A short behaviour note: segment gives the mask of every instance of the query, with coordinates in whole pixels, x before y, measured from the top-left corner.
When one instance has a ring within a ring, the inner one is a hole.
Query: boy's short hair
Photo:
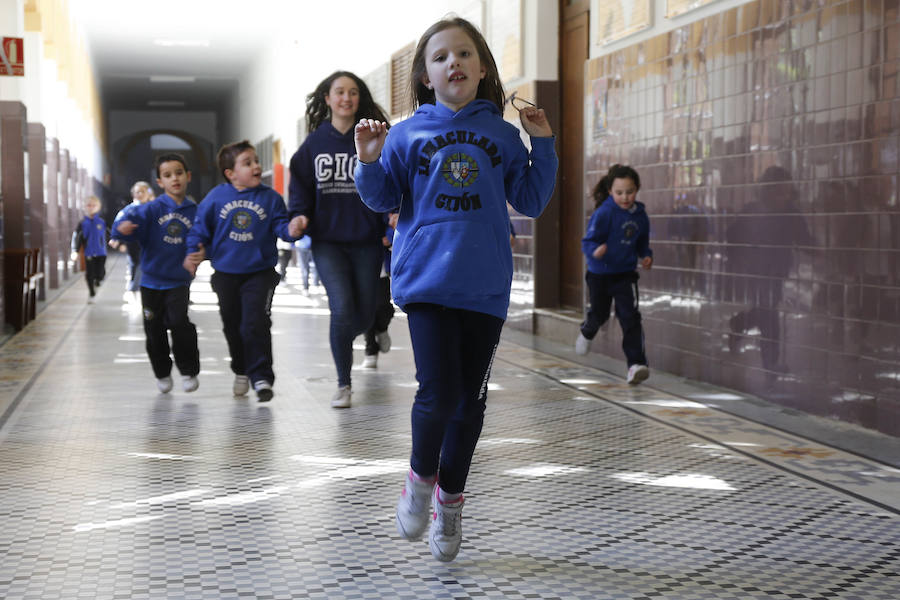
[[[186,172],[190,170],[186,164],[186,160],[180,153],[167,153],[158,156],[155,161],[155,168],[158,179],[160,176],[160,168],[163,163],[172,161],[176,161],[182,164]]]
[[[238,156],[242,153],[248,150],[255,150],[255,147],[246,139],[241,141],[228,144],[222,147],[217,154],[217,165],[224,178],[228,180],[225,170],[233,170]]]

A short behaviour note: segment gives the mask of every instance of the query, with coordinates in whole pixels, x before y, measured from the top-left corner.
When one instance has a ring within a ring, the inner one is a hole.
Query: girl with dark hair
[[[429,539],[432,555],[440,561],[452,561],[459,551],[464,487],[483,422],[491,366],[508,308],[513,270],[507,200],[520,213],[537,218],[549,201],[554,187],[557,164],[552,130],[543,110],[531,106],[520,111],[521,126],[532,137],[530,157],[517,128],[502,118],[504,96],[496,65],[481,33],[465,19],[441,19],[426,31],[418,43],[411,69],[412,100],[416,113],[387,132],[386,124],[376,119],[361,119],[355,128],[359,159],[355,178],[363,200],[376,211],[400,207],[392,254],[392,289],[395,301],[407,314],[419,385],[412,410],[412,452],[405,487],[396,509],[396,528],[407,540],[421,537],[431,520]]]
[[[352,343],[355,337],[369,329],[374,320],[383,251],[382,240],[384,229],[382,215],[371,210],[361,202],[353,180],[356,152],[353,137],[353,126],[361,118],[386,120],[385,114],[375,102],[366,84],[352,72],[338,71],[325,78],[307,98],[306,118],[309,135],[290,161],[289,209],[291,217],[291,235],[300,238],[304,232],[311,237],[311,248],[318,274],[326,289],[331,313],[329,339],[338,379],[338,388],[331,401],[333,408],[348,408],[351,404]]]
[[[587,260],[586,280],[589,291],[590,306],[575,343],[576,354],[587,355],[592,340],[609,317],[612,304],[615,300],[615,312],[623,331],[622,345],[628,364],[627,380],[628,384],[639,384],[649,376],[644,346],[644,338],[638,302],[638,274],[636,269],[639,258],[642,268],[649,270],[653,264],[652,251],[649,247],[649,220],[643,204],[635,199],[640,188],[640,177],[632,167],[617,164],[612,166],[594,189],[595,209],[582,242],[582,248]]]

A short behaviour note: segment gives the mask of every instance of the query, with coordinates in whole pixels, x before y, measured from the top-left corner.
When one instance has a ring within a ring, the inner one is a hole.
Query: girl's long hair
[[[471,38],[476,47],[480,61],[486,72],[485,77],[479,82],[476,98],[488,100],[496,104],[501,113],[503,112],[505,95],[497,66],[489,48],[482,34],[471,22],[459,17],[448,17],[437,22],[427,29],[418,42],[412,63],[410,77],[410,95],[413,111],[422,104],[435,104],[435,92],[424,84],[423,78],[426,73],[426,63],[425,50],[428,42],[435,34],[452,27],[458,27]]]
[[[615,179],[622,178],[632,179],[638,191],[641,185],[639,176],[636,170],[629,166],[618,164],[614,164],[608,171],[606,175],[601,178],[595,187],[592,194],[595,202],[595,209],[601,205],[610,194],[611,187]]]
[[[335,71],[319,83],[315,90],[306,97],[306,116],[307,132],[311,133],[325,121],[331,119],[331,112],[325,100],[334,81],[341,77],[352,78],[359,89],[359,104],[355,117],[356,121],[363,118],[374,119],[385,122],[389,121],[383,109],[375,102],[369,89],[363,80],[350,71]]]

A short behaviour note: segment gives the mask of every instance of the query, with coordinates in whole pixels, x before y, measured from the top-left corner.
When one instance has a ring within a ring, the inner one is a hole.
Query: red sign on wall
[[[15,37],[2,37],[0,40],[0,75],[17,76],[24,76],[24,39]]]

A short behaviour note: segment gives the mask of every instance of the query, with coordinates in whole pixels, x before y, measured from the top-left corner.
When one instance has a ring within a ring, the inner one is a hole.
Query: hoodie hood
[[[422,105],[416,110],[415,114],[430,119],[436,119],[440,120],[451,119],[462,119],[471,117],[480,113],[500,115],[499,109],[493,102],[483,99],[476,99],[469,103],[457,112],[444,105],[437,101],[433,104],[426,104]]]

